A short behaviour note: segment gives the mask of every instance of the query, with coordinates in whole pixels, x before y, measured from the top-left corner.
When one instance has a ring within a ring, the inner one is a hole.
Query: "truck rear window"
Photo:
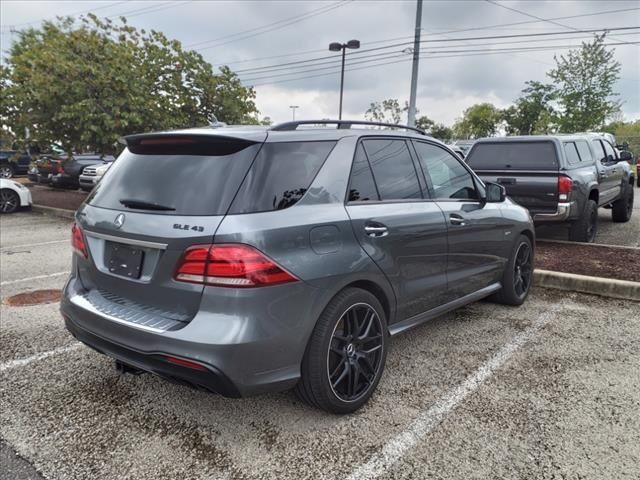
[[[88,199],[89,204],[98,207],[120,210],[127,209],[122,200],[132,200],[144,205],[149,204],[165,207],[157,213],[172,215],[221,215],[226,213],[238,189],[262,144],[243,140],[228,139],[196,140],[186,138],[171,138],[144,139],[126,149],[118,158]]]
[[[466,159],[467,164],[475,171],[498,170],[555,170],[559,169],[556,150],[553,142],[511,142],[479,143],[474,146]]]

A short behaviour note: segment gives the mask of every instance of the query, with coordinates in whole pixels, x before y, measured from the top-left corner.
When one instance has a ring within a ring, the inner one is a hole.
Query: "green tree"
[[[387,99],[380,102],[372,102],[365,113],[365,119],[371,121],[395,124],[400,124],[403,114],[408,111],[408,105],[406,101],[404,107],[401,107],[398,99]]]
[[[6,64],[0,71],[0,83],[3,93],[0,103],[0,120],[20,138],[26,126],[30,130],[32,141],[41,143],[60,142],[67,152],[89,150],[112,152],[119,137],[130,133],[207,125],[212,116],[227,123],[242,123],[256,114],[254,89],[243,87],[237,76],[227,67],[222,67],[218,73],[197,52],[184,50],[179,41],[167,39],[161,32],[140,30],[128,25],[123,17],[118,23],[88,15],[78,23],[70,18],[44,23],[41,28],[22,31],[10,49]]]
[[[627,122],[621,121],[613,122],[602,128],[606,132],[612,133],[616,138],[616,142],[620,145],[627,144],[629,150],[633,152],[636,155],[640,155],[640,120],[634,120],[636,121]]]
[[[454,138],[454,134],[453,129],[441,123],[435,123],[428,133],[434,138],[438,139],[446,143],[450,142]]]
[[[589,43],[583,42],[581,48],[572,50],[565,56],[555,57],[556,68],[548,72],[548,76],[555,82],[560,110],[558,119],[560,131],[568,133],[602,128],[607,120],[620,110],[620,102],[614,98],[618,95],[613,90],[616,81],[618,80],[621,66],[614,58],[614,49],[608,50],[604,44],[605,34],[595,37],[593,41]]]
[[[544,134],[552,132],[554,127],[554,120],[555,112],[551,102],[555,99],[555,89],[553,85],[544,84],[537,81],[528,81],[520,97],[516,100],[514,104],[502,111],[502,119],[504,120],[506,133],[510,135],[523,135]]]
[[[454,134],[457,138],[472,139],[495,135],[502,118],[500,110],[490,103],[479,103],[468,108],[464,111],[463,116],[456,121],[453,127]]]

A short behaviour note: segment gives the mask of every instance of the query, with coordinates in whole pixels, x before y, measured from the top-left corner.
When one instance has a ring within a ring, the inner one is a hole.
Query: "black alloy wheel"
[[[532,251],[530,245],[526,242],[522,242],[517,249],[514,265],[514,273],[513,278],[514,290],[517,296],[520,297],[525,296],[530,287],[533,269],[532,266]]]
[[[369,391],[375,380],[381,367],[384,352],[383,331],[382,323],[375,309],[366,303],[357,303],[344,312],[335,327],[331,338],[327,360],[327,375],[334,395],[346,403],[356,401]]]
[[[4,189],[0,191],[0,212],[5,213],[13,213],[19,208],[20,204],[20,199],[17,193],[12,190],[8,189]]]

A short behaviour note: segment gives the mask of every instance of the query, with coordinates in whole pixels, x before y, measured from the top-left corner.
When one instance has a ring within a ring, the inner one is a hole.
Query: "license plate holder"
[[[139,279],[141,275],[144,251],[140,249],[132,247],[128,245],[107,241],[106,250],[106,265],[110,273],[128,278]]]

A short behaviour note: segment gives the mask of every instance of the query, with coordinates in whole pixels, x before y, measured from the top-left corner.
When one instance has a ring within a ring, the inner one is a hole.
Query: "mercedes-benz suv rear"
[[[68,329],[78,340],[115,359],[120,370],[150,372],[168,379],[234,397],[295,387],[300,396],[311,404],[333,412],[352,412],[368,400],[382,375],[389,337],[439,314],[490,294],[508,304],[521,304],[529,293],[533,256],[533,229],[527,212],[504,198],[504,188],[483,184],[449,149],[433,139],[414,133],[350,129],[350,122],[336,122],[340,128],[297,129],[301,122],[268,129],[237,128],[197,129],[126,137],[127,147],[78,211],[72,233],[73,268],[60,306]]]

